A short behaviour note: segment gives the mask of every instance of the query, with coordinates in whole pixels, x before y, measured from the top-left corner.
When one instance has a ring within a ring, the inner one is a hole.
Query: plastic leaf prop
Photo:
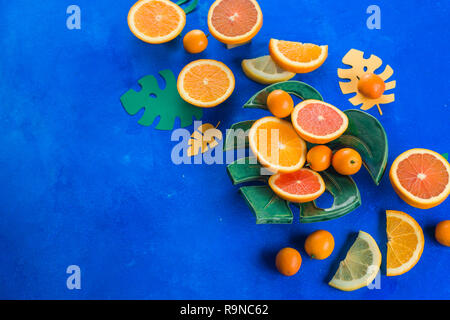
[[[208,123],[200,125],[193,133],[188,143],[189,147],[187,152],[189,156],[196,156],[199,152],[203,153],[214,148],[219,144],[218,141],[222,140],[222,132],[216,128],[221,123],[219,122],[216,127]]]
[[[382,66],[382,60],[378,57],[372,54],[368,59],[364,59],[364,52],[352,48],[343,58],[341,62],[352,67],[348,69],[338,69],[338,76],[342,79],[349,79],[349,82],[339,82],[340,87],[343,94],[357,93],[357,94],[348,100],[355,106],[362,104],[361,109],[364,110],[369,110],[376,104],[381,115],[383,115],[379,104],[386,104],[395,101],[395,96],[393,93],[389,94],[384,94],[380,97],[376,99],[372,99],[364,96],[358,90],[358,82],[361,76],[367,73],[375,73],[376,70]],[[387,64],[384,71],[378,74],[385,83],[385,91],[395,88],[396,84],[396,81],[385,82],[393,75],[393,69]]]
[[[165,81],[165,88],[161,89],[158,85],[156,78],[152,75],[148,75],[142,78],[138,82],[142,89],[137,92],[131,89],[121,96],[120,100],[127,113],[131,115],[136,115],[142,109],[146,109],[138,123],[144,126],[150,126],[158,116],[160,118],[156,128],[160,130],[172,130],[176,119],[179,118],[181,127],[186,127],[193,124],[193,116],[199,121],[203,114],[203,110],[184,101],[179,95],[177,88],[175,76],[171,70],[166,69],[159,72],[159,73]]]
[[[196,7],[198,3],[198,0],[193,0],[188,6],[183,9],[184,10],[186,14],[188,14],[193,11]],[[181,0],[177,2],[175,3],[180,6],[190,1],[191,0]]]

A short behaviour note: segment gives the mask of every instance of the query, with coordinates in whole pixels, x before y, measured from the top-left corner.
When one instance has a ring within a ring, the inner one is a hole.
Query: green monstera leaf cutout
[[[183,8],[184,12],[187,14],[188,14],[193,11],[196,7],[198,3],[198,0],[192,0],[187,7]],[[191,0],[181,0],[177,2],[175,3],[180,6],[190,1]]]
[[[283,90],[304,100],[311,99],[319,100],[323,101],[321,94],[314,88],[307,84],[299,81],[291,80],[289,81],[281,82],[273,84],[265,88],[257,93],[250,99],[247,102],[242,108],[258,108],[268,110],[266,103],[269,93],[275,90],[279,89]]]
[[[331,149],[335,150],[344,147],[349,147],[358,151],[362,158],[364,165],[368,171],[377,186],[380,182],[386,169],[388,154],[388,142],[386,133],[380,122],[373,116],[365,112],[354,109],[344,111],[350,121],[347,129],[341,137],[327,144]]]
[[[307,223],[325,221],[335,219],[343,216],[351,212],[361,205],[361,199],[360,194],[355,182],[351,177],[339,175],[332,168],[320,173],[324,180],[326,189],[334,198],[333,205],[329,208],[318,208],[315,202],[301,203],[302,204],[295,203],[300,209],[300,223]],[[254,213],[257,219],[257,223],[291,223],[293,219],[289,219],[289,212],[293,214],[289,207],[289,202],[276,196],[267,184],[262,186],[241,187],[240,189],[244,196],[247,203]],[[269,176],[262,174],[263,167],[259,164],[255,164],[255,158],[247,158],[237,160],[229,165],[228,164],[227,171],[234,185],[248,182],[259,181],[266,182]],[[267,219],[271,216],[277,217],[275,219]],[[275,203],[278,205],[266,205]],[[258,192],[264,193],[259,196]],[[245,194],[242,190],[245,187]]]
[[[225,137],[223,150],[225,151],[238,149],[245,148],[249,148],[248,136],[248,132],[255,121],[256,120],[249,120],[247,121],[239,122],[232,125],[229,130],[228,129]]]
[[[179,118],[181,127],[186,127],[192,125],[194,116],[196,120],[200,120],[203,114],[202,108],[196,107],[184,101],[178,93],[175,76],[171,70],[163,70],[159,72],[166,84],[164,89],[160,89],[155,77],[151,75],[147,75],[138,81],[142,89],[138,92],[132,89],[123,94],[120,99],[123,106],[127,113],[131,115],[136,115],[142,109],[146,109],[138,123],[144,126],[150,126],[158,116],[160,118],[156,128],[160,130],[172,130],[176,119]]]
[[[320,173],[325,183],[327,191],[333,196],[334,200],[332,206],[329,208],[324,209],[317,207],[316,202],[314,201],[300,204],[300,222],[307,223],[325,221],[335,219],[345,215],[351,212],[361,205],[361,199],[359,191],[355,182],[351,177],[340,175],[330,168],[330,169]]]

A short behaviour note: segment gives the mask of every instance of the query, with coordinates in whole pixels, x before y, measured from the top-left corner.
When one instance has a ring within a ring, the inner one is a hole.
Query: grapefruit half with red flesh
[[[450,195],[450,166],[447,160],[439,154],[433,151],[419,148],[414,148],[403,153],[395,159],[390,170],[389,176],[392,185],[397,194],[406,202],[412,206],[423,209],[433,208],[443,202]]]
[[[331,104],[317,100],[304,100],[295,107],[291,115],[292,124],[299,135],[305,140],[311,143],[320,144],[324,144],[336,139],[344,133],[348,126],[348,118],[343,112]]]
[[[312,201],[318,198],[325,190],[325,184],[319,173],[305,168],[299,170],[291,173],[279,173],[274,175],[269,178],[269,184],[271,188],[279,197],[292,202],[302,203]]]

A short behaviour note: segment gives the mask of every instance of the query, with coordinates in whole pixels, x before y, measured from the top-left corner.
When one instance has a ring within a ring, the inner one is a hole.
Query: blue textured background
[[[225,165],[173,165],[169,155],[175,143],[170,141],[171,132],[137,125],[138,117],[127,116],[119,101],[119,96],[131,87],[136,88],[139,77],[170,67],[176,75],[187,62],[200,58],[215,58],[226,63],[235,73],[237,89],[225,104],[205,111],[203,121],[215,124],[220,120],[223,131],[233,123],[266,115],[262,110],[242,110],[243,103],[262,86],[247,79],[240,68],[240,60],[266,54],[270,37],[329,45],[329,56],[323,67],[311,73],[294,77],[316,87],[326,100],[344,109],[352,108],[346,97],[340,93],[336,70],[346,52],[353,47],[377,55],[394,68],[396,103],[383,106],[384,116],[380,117],[375,109],[368,111],[380,119],[389,137],[389,167],[396,156],[409,148],[424,147],[441,153],[449,152],[449,44],[449,1],[376,1],[381,8],[382,30],[366,29],[366,9],[372,1],[313,1],[309,0],[259,1],[264,14],[264,25],[251,45],[229,50],[212,38],[206,51],[198,55],[189,55],[182,48],[182,38],[160,45],[148,45],[135,38],[128,29],[126,17],[133,1],[76,0],[82,11],[82,30],[66,29],[66,9],[73,1],[1,1],[0,27],[0,298],[107,298],[140,298],[337,299],[450,298],[449,249],[438,244],[433,237],[434,224],[450,217],[450,199],[432,210],[424,211],[408,206],[396,196],[386,174],[377,188],[364,169],[355,176],[362,195],[363,205],[351,214],[334,221],[304,225],[298,224],[298,215],[293,225],[256,225],[253,215],[226,175]],[[370,232],[385,253],[384,209],[402,210],[415,217],[424,229],[426,245],[420,262],[408,274],[391,278],[381,276],[381,290],[362,289],[349,293],[341,292],[326,285],[358,230]],[[323,261],[310,260],[302,248],[304,239],[311,231],[324,228],[335,235],[336,248],[331,257]],[[275,253],[284,246],[297,247],[304,258],[299,274],[290,278],[281,276],[274,268]],[[197,28],[207,31],[206,17],[211,1],[200,1],[199,7],[188,16],[185,31]],[[66,267],[72,264],[80,265],[82,272],[82,290],[66,289]]]

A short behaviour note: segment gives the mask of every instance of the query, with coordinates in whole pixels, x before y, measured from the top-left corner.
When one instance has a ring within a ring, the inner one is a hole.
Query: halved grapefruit
[[[256,121],[252,126],[249,132],[249,144],[251,149],[261,164],[274,172],[291,172],[296,171],[303,167],[306,159],[306,152],[307,150],[305,141],[299,137],[290,122],[274,117],[265,117]]]
[[[314,44],[280,40],[275,39],[271,39],[269,43],[269,51],[272,58],[279,66],[288,71],[296,73],[308,73],[320,67],[326,59],[328,55],[328,45],[319,46]]]
[[[344,113],[333,105],[317,100],[304,100],[295,107],[291,115],[292,124],[299,135],[306,141],[317,144],[324,144],[336,139],[344,133],[348,126],[348,119],[345,113]]]
[[[412,206],[417,208],[426,209],[434,207],[443,202],[450,195],[450,166],[448,162],[444,157],[437,153],[427,149],[416,148],[407,151],[398,156],[394,161],[390,170],[389,176],[392,185],[397,194],[406,202]]]
[[[135,36],[147,43],[156,44],[167,42],[178,36],[184,28],[186,21],[186,15],[182,8],[170,1],[166,0],[140,0],[133,5],[128,14],[128,24],[130,29]]]
[[[216,39],[223,43],[231,45],[246,43],[256,35],[260,29],[262,25],[263,18],[261,10],[256,0],[216,0],[210,7],[208,15],[208,26],[211,33]]]
[[[312,201],[318,198],[325,190],[325,184],[319,173],[305,168],[303,168],[297,171],[289,173],[280,173],[273,175],[269,178],[269,184],[271,188],[279,197],[292,202],[303,203]]]

